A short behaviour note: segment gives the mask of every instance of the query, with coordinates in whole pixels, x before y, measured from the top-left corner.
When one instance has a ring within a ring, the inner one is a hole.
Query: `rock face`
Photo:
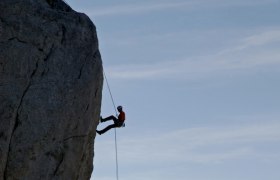
[[[79,180],[89,179],[92,171],[93,149],[96,128],[100,113],[102,86],[103,81],[101,57],[98,48],[98,42],[95,27],[86,15],[74,11],[61,0],[0,0],[0,7],[0,180],[42,180],[46,179]]]

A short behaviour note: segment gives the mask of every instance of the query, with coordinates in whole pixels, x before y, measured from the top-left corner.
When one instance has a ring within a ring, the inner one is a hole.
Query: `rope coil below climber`
[[[117,136],[116,127],[114,131],[115,133],[115,149],[116,165],[116,179],[119,180],[118,163],[118,155],[117,140]],[[116,105],[115,104],[112,94],[108,81],[108,80],[105,73],[105,72],[103,68],[103,72],[107,87],[108,87],[108,89],[111,99],[116,115],[117,115]]]

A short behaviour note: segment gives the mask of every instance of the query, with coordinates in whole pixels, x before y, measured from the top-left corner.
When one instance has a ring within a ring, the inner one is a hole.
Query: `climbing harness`
[[[123,124],[117,128],[121,128],[125,127],[125,123],[123,121]]]
[[[119,179],[118,164],[118,156],[117,141],[117,135],[116,128],[114,128],[115,130],[115,149],[116,165],[116,178],[117,180]],[[112,94],[107,78],[105,72],[103,68],[103,72],[106,83],[109,91],[113,106],[114,106],[114,109],[117,117],[117,112],[114,100]],[[123,125],[124,126],[125,126],[124,122]]]

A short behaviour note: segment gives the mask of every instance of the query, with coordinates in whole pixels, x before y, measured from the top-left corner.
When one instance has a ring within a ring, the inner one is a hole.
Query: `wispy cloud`
[[[195,174],[200,173],[202,168],[207,174],[207,168],[230,166],[234,165],[242,167],[246,163],[251,165],[255,163],[260,163],[265,165],[271,165],[280,161],[279,145],[280,139],[280,122],[271,120],[278,117],[267,115],[260,118],[272,119],[269,121],[260,121],[248,124],[222,125],[217,125],[193,128],[184,128],[177,130],[152,134],[147,133],[131,136],[126,136],[126,134],[118,134],[118,156],[122,173],[122,179],[140,179],[170,179],[171,177],[175,179],[181,179],[187,176],[183,172],[188,169],[199,166],[199,169],[193,168],[196,171]],[[114,141],[109,133],[97,139],[95,145],[95,165],[99,168],[94,170],[101,174],[95,174],[96,177],[106,180],[112,178],[107,176],[114,176],[114,167],[115,155],[113,150],[115,146]],[[190,179],[208,179],[204,176],[197,176],[189,175]],[[179,172],[178,168],[184,171],[176,178],[174,176]],[[255,115],[247,119],[255,119]],[[169,171],[165,172],[166,168]],[[235,171],[233,168],[231,171]]]
[[[279,51],[280,45],[275,45],[270,48],[271,43],[280,43],[280,30],[273,30],[264,32],[240,39],[240,44],[232,47],[225,47],[224,49],[217,53],[210,55],[189,58],[187,57],[182,60],[172,60],[163,62],[159,62],[147,64],[137,64],[113,66],[107,68],[110,78],[125,79],[148,79],[171,78],[182,78],[191,79],[202,78],[221,73],[221,72],[241,70],[253,68],[260,68],[266,65],[280,65],[280,56]]]
[[[123,163],[127,164],[152,163],[160,164],[166,162],[170,163],[174,162],[179,163],[203,163],[201,164],[222,163],[234,159],[238,159],[243,157],[250,158],[257,158],[262,161],[272,156],[271,152],[265,152],[255,147],[256,144],[269,143],[273,144],[280,141],[280,123],[272,123],[270,124],[258,124],[242,127],[213,127],[201,128],[183,129],[179,131],[171,132],[150,137],[145,137],[145,136],[137,138],[125,138],[119,141],[119,153]],[[102,151],[109,151],[113,144],[113,142],[101,143],[97,146],[103,146]],[[275,154],[274,157],[280,158],[279,154]]]
[[[168,1],[151,1],[148,3],[143,3],[125,4],[112,6],[102,7],[97,7],[93,9],[87,9],[86,12],[89,16],[95,17],[102,16],[125,15],[130,14],[136,14],[150,12],[160,11],[170,9],[179,9],[188,10],[185,8],[200,8],[204,7],[211,8],[215,8],[231,6],[254,6],[262,4],[273,3],[277,2],[277,0],[250,0],[244,1],[238,0],[234,1],[216,0],[192,0],[190,1],[176,1],[172,2]]]
[[[155,63],[140,65],[124,65],[109,67],[107,69],[108,74],[111,78],[128,80],[147,79],[160,79],[169,78],[192,79],[198,79],[208,77],[219,74],[225,72],[232,72],[236,70],[247,69],[261,67],[264,65],[280,65],[280,54],[275,50],[269,50],[266,52],[257,52],[254,54],[244,54],[239,58],[237,54],[233,56],[209,56],[199,57],[195,59],[188,59],[179,61],[159,62]]]
[[[247,37],[240,40],[240,45],[225,50],[219,53],[220,54],[224,54],[233,52],[237,52],[245,49],[260,46],[269,45],[269,44],[277,42],[280,43],[280,30],[278,29],[276,30],[270,30],[263,32]]]
[[[94,9],[90,10],[86,10],[90,13],[87,15],[95,17],[102,16],[119,15],[128,14],[132,14],[143,13],[147,12],[164,10],[169,9],[180,8],[184,8],[191,5],[193,3],[191,2],[171,2],[173,3],[167,2],[160,2],[162,3],[157,2],[157,3],[136,4],[132,4],[118,5],[114,6],[106,7],[101,8],[101,7]]]
[[[265,32],[255,35],[251,36],[245,39],[244,43],[245,45],[243,46],[247,47],[261,45],[267,44],[275,42],[280,42],[280,30],[273,30]]]

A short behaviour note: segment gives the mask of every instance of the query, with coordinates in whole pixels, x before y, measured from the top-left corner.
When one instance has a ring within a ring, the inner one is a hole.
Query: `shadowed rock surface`
[[[102,63],[98,47],[98,42],[95,27],[86,15],[75,12],[61,0],[0,0],[0,7],[0,180],[26,180],[61,179],[66,180],[89,179],[92,171],[93,149],[96,128],[100,113],[102,86],[103,81],[102,70]]]

